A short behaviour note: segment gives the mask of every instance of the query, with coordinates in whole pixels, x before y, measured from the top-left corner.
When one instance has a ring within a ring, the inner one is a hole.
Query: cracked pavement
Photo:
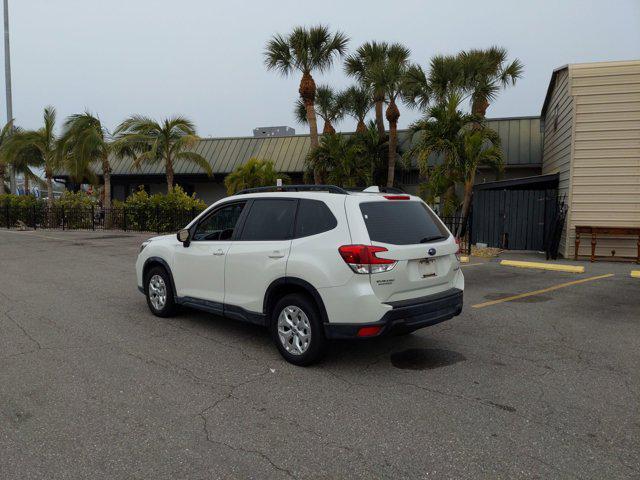
[[[612,277],[476,310],[471,305],[574,280],[579,275],[504,268],[493,262],[465,267],[465,308],[461,317],[405,336],[358,342],[334,342],[324,362],[308,369],[285,364],[263,329],[187,309],[171,320],[152,317],[135,283],[134,262],[140,242],[150,235],[130,234],[106,237],[109,232],[21,232],[0,230],[0,477],[10,479],[152,478],[156,479],[457,478],[640,478],[640,280],[629,278],[630,264],[595,263],[582,276],[615,273]]]

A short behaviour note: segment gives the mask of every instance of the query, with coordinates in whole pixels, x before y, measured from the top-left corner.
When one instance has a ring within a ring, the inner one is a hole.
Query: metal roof
[[[228,174],[251,158],[272,160],[277,171],[285,173],[304,172],[304,161],[310,149],[310,139],[308,134],[289,136],[260,138],[252,137],[204,138],[197,144],[194,150],[208,160],[215,174]],[[489,126],[493,128],[500,134],[507,166],[541,165],[541,137],[539,116],[488,119]],[[138,169],[133,168],[131,159],[115,159],[111,159],[112,175],[164,175],[164,165],[160,163],[145,163]],[[177,161],[174,166],[175,175],[203,174],[204,173],[197,165],[184,161]],[[400,149],[405,152],[409,147],[410,135],[408,130],[399,130]]]

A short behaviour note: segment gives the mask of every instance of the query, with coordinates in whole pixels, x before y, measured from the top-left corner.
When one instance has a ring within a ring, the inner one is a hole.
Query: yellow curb
[[[578,266],[558,264],[547,263],[537,262],[517,261],[511,260],[502,260],[500,263],[501,265],[525,268],[541,269],[553,271],[557,271],[573,273],[584,273],[585,270],[583,266]]]
[[[469,263],[470,260],[468,256],[461,256],[460,259],[460,263]]]
[[[640,278],[640,270],[634,270],[629,274],[634,278]]]

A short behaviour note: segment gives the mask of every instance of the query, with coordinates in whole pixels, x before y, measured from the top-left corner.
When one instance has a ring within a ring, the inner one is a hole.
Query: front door
[[[224,274],[227,255],[232,242],[233,234],[246,202],[241,201],[222,205],[214,210],[198,222],[193,231],[190,244],[187,248],[180,244],[176,246],[173,273],[178,297],[189,300],[205,301],[207,306],[222,313],[222,306],[224,299]]]

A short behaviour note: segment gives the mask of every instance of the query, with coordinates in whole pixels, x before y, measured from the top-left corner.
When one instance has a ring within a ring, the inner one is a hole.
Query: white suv
[[[246,190],[213,204],[176,235],[155,237],[143,243],[136,264],[138,289],[145,294],[151,313],[163,317],[170,316],[182,305],[268,327],[279,350],[286,360],[297,365],[308,365],[320,357],[328,339],[376,337],[394,332],[407,332],[444,321],[461,313],[463,302],[464,280],[457,255],[458,245],[446,226],[420,198],[393,191],[381,192],[375,186],[357,194],[333,186],[301,185]]]

